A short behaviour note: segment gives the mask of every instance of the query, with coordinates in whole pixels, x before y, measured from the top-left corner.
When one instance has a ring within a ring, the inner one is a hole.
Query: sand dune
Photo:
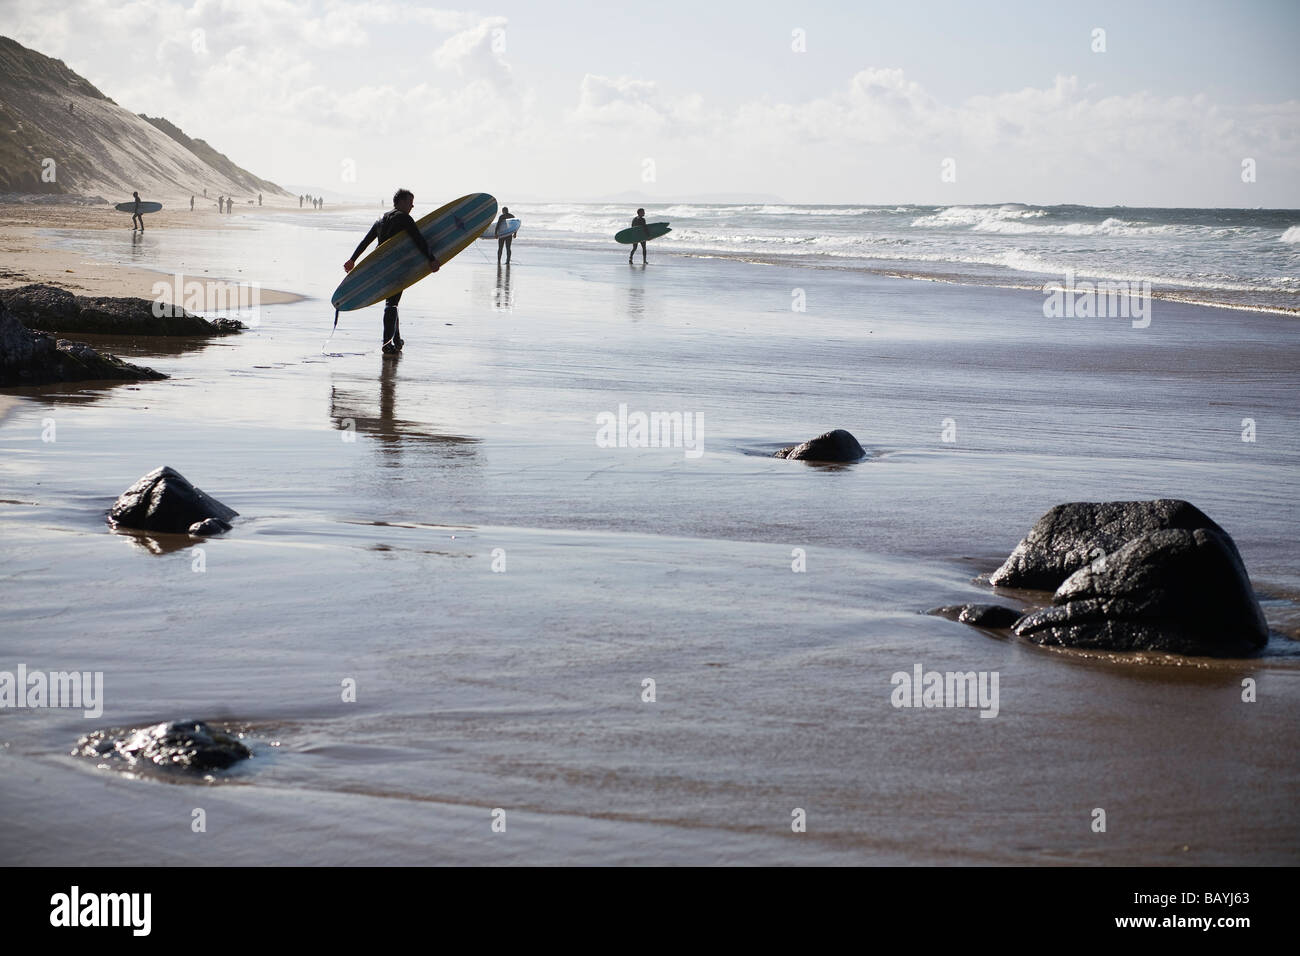
[[[175,201],[193,195],[232,196],[239,205],[260,193],[287,199],[289,192],[238,167],[202,140],[193,140],[163,118],[148,120],[119,105],[62,63],[29,49],[8,38],[0,36],[0,192],[23,194],[44,193],[102,197],[114,202],[127,200],[134,189],[150,199]]]

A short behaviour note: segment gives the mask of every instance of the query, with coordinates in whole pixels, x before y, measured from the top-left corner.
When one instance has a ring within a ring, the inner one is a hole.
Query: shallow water
[[[1298,859],[1295,749],[1300,687],[1297,536],[1300,336],[1287,318],[1157,302],[1149,329],[1118,319],[1044,319],[1039,294],[662,254],[629,269],[621,251],[558,250],[518,241],[508,274],[476,247],[403,297],[403,357],[379,356],[379,307],[344,315],[332,339],[327,301],[355,239],[339,230],[269,222],[222,237],[158,232],[139,265],[190,269],[200,257],[217,276],[255,267],[263,285],[315,294],[313,301],[263,308],[256,329],[210,343],[114,342],[113,351],[173,375],[163,383],[35,389],[0,424],[0,574],[4,582],[0,668],[104,670],[107,706],[97,721],[68,710],[0,711],[0,811],[14,836],[0,850],[4,862],[410,862],[1285,863]],[[1058,501],[1162,497],[1189,498],[1233,534],[1277,633],[1262,656],[1246,661],[1143,659],[1047,651],[917,612],[991,594],[976,578],[995,568],[1039,515]],[[249,736],[256,758],[208,787],[130,778],[67,755],[80,733],[186,716],[231,722]],[[170,464],[243,516],[223,539],[155,542],[106,530],[103,514],[119,491],[159,464]],[[926,669],[1000,673],[999,712],[891,707],[891,674]],[[620,408],[699,415],[704,449],[597,447],[597,416]],[[769,458],[771,451],[836,426],[850,429],[872,457],[835,469]],[[92,256],[122,256],[120,236],[67,236]],[[1258,680],[1259,703],[1241,703],[1241,678]],[[209,811],[207,834],[189,831],[194,806]],[[807,810],[808,833],[791,833],[792,809]],[[1108,832],[1089,830],[1094,807],[1107,809]],[[507,810],[507,833],[491,832],[492,808]],[[792,289],[805,289],[807,312],[791,312]],[[341,701],[343,679],[357,681],[357,703]],[[1255,420],[1255,442],[1242,442],[1243,418]],[[654,678],[656,701],[642,702],[643,679]]]

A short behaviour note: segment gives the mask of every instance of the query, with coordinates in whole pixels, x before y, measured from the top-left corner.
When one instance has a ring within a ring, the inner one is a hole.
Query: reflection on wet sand
[[[150,336],[116,335],[89,333],[74,333],[64,337],[88,344],[99,351],[132,358],[165,357],[175,357],[198,352],[210,346],[231,346],[237,343],[237,335],[216,339],[201,337],[177,336]]]
[[[133,547],[157,555],[164,555],[178,552],[202,543],[210,539],[183,534],[175,534],[143,531],[123,528],[111,528],[111,532],[127,539]]]
[[[634,321],[638,321],[644,316],[644,295],[645,291],[643,286],[637,284],[633,284],[628,286],[628,315]]]
[[[498,264],[497,268],[494,301],[494,308],[499,311],[512,311],[512,298],[510,278],[510,268],[509,264],[504,265]]]
[[[2,398],[23,397],[40,400],[53,405],[87,405],[107,396],[110,389],[138,390],[141,383],[128,379],[51,383],[39,385],[13,386],[5,388]],[[5,417],[0,414],[0,422]]]
[[[384,358],[378,384],[377,394],[364,387],[360,379],[357,387],[331,386],[330,417],[333,425],[337,430],[358,432],[376,439],[385,452],[397,454],[408,444],[437,444],[445,456],[455,458],[475,458],[478,438],[445,434],[431,431],[428,424],[398,418],[396,414],[399,369],[401,354]]]

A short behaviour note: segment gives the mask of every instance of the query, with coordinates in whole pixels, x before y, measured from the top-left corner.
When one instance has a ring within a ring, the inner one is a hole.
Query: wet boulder
[[[1238,656],[1258,650],[1267,642],[1267,625],[1237,550],[1228,535],[1215,527],[1171,528],[1139,534],[1114,551],[1076,570],[1053,595],[1053,606],[1027,614],[1014,625],[1015,634],[1043,645],[1123,651],[1158,651],[1205,656]]]
[[[167,376],[150,368],[133,365],[106,353],[101,353],[86,344],[59,339],[45,333],[28,329],[0,300],[0,387],[6,387],[64,382],[107,380],[140,380],[163,379]]]
[[[189,527],[188,534],[195,536],[208,536],[225,532],[231,530],[232,526],[228,523],[216,518],[207,518],[200,522],[196,522]]]
[[[1196,507],[1185,501],[1173,499],[1151,501],[1079,502],[1058,505],[1038,519],[1027,535],[989,580],[994,586],[1054,590],[1072,574],[1101,555],[1114,551],[1139,535],[1165,529],[1210,529],[1224,536],[1231,551],[1236,554],[1235,546],[1220,527]]]
[[[251,757],[252,753],[237,736],[221,731],[200,720],[187,719],[167,722],[125,732],[97,731],[79,738],[73,754],[123,764],[128,768],[150,765],[161,769],[200,773],[226,769],[241,760]]]
[[[970,604],[945,606],[933,609],[927,613],[979,627],[995,629],[1008,629],[1022,617],[1022,612],[1001,605],[972,603]]]
[[[215,524],[203,524],[212,518],[229,528],[229,523],[238,513],[195,487],[178,472],[166,465],[152,471],[138,480],[117,499],[109,513],[109,524],[116,528],[175,533],[188,533],[196,525],[208,529],[196,533],[211,534],[219,527]]]
[[[242,322],[226,318],[208,320],[168,301],[160,303],[138,297],[81,296],[52,285],[39,283],[0,291],[0,300],[27,328],[59,333],[127,335],[198,336],[222,335],[246,330]]]
[[[845,463],[858,461],[867,454],[853,435],[844,429],[835,429],[803,443],[784,448],[774,453],[774,457],[815,462]]]

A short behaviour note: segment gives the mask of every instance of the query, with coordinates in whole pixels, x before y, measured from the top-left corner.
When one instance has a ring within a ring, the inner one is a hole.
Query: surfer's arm
[[[350,271],[352,266],[369,244],[377,238],[378,234],[379,224],[375,222],[367,233],[345,265],[345,271]]]

